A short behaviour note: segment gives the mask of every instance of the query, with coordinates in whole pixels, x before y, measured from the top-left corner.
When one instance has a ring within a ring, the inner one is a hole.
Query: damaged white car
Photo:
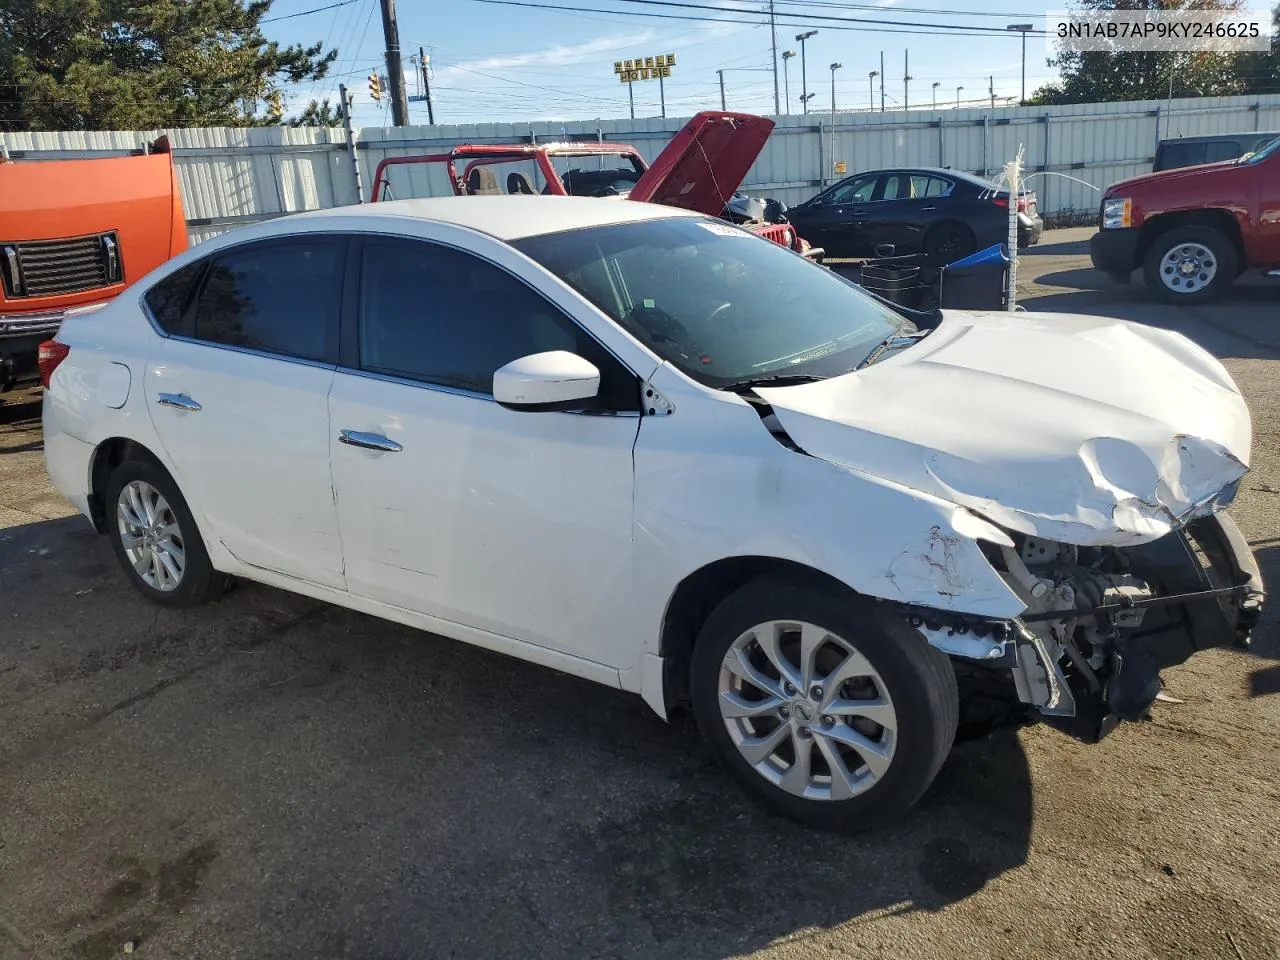
[[[215,238],[174,259],[96,315],[71,319],[42,350],[46,464],[58,488],[110,539],[132,584],[162,605],[205,602],[238,577],[259,581],[533,661],[638,694],[661,716],[689,703],[713,751],[752,794],[782,813],[814,824],[873,823],[901,813],[927,789],[952,746],[958,722],[957,664],[986,671],[1051,723],[1088,742],[1145,715],[1160,690],[1160,672],[1206,648],[1247,641],[1265,597],[1257,565],[1226,509],[1248,467],[1252,425],[1240,393],[1217,360],[1176,333],[1086,316],[964,313],[911,318],[805,258],[720,220],[651,204],[523,195],[397,202],[283,218]]]

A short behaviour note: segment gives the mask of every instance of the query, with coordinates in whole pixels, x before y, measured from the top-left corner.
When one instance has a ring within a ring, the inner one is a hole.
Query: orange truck
[[[129,284],[188,247],[185,216],[169,141],[163,137],[126,156],[68,160],[25,160],[18,154],[0,153],[0,393],[38,381],[38,344],[54,336],[66,315],[100,308]]]

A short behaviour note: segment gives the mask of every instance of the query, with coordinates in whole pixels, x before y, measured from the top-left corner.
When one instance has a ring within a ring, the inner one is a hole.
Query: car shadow
[[[847,834],[821,833],[769,815],[747,800],[714,763],[685,714],[665,725],[636,697],[489,652],[255,585],[242,585],[216,604],[192,611],[156,609],[130,591],[105,542],[74,517],[0,530],[0,567],[8,583],[31,586],[0,595],[0,622],[24,625],[0,644],[0,746],[0,796],[7,797],[5,877],[0,877],[0,899],[13,905],[5,918],[84,957],[109,956],[132,937],[155,939],[177,954],[216,928],[226,955],[678,958],[731,956],[878,912],[939,911],[1027,861],[1034,812],[1029,767],[1015,730],[1003,729],[959,744],[918,806],[885,830]],[[201,871],[179,903],[161,896],[165,871],[195,863]],[[67,875],[79,878],[62,900],[22,899],[18,890],[52,889]],[[89,818],[93,828],[66,835],[59,824]],[[121,863],[130,864],[128,895],[121,901]]]

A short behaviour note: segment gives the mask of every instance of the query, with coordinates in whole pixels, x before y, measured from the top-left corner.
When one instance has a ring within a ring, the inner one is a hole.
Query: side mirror
[[[509,409],[536,412],[585,409],[599,395],[600,371],[594,364],[569,351],[551,351],[522,357],[507,364],[495,372],[493,379],[493,396],[498,403]]]

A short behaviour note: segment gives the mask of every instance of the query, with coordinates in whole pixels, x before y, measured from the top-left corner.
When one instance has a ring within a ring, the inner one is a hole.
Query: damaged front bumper
[[[1124,550],[1133,574],[1156,588],[1151,596],[1098,605],[1029,613],[1011,621],[987,621],[911,610],[903,612],[932,645],[953,657],[1010,672],[1019,699],[1040,713],[1045,722],[1084,742],[1097,743],[1122,721],[1143,719],[1161,690],[1160,670],[1183,663],[1202,650],[1248,644],[1265,602],[1265,589],[1259,566],[1236,523],[1223,512],[1195,518],[1161,539]],[[1069,637],[1061,644],[1050,625],[1089,620],[1109,630],[1140,611],[1141,627],[1118,633],[1104,671],[1092,668]]]

